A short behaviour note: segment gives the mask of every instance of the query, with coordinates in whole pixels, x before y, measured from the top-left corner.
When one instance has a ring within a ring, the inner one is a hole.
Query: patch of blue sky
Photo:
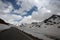
[[[19,6],[17,3],[17,0],[0,0],[5,3],[6,3],[10,2],[13,6],[14,9],[12,10],[11,14],[19,15],[25,17],[23,16],[27,16],[32,15],[33,12],[38,10],[39,9],[35,6],[34,6],[30,9],[28,10],[30,11],[25,10],[22,14],[25,12],[27,14],[22,15],[19,13],[13,13],[13,11],[17,9],[22,8],[20,4]],[[20,3],[22,3],[21,0]]]
[[[19,13],[14,12],[14,9],[8,14],[13,15],[20,15],[21,17],[21,14]]]
[[[26,16],[33,15],[31,14],[35,11],[38,11],[38,8],[35,6],[33,6],[29,11],[25,10],[24,12],[27,14],[23,15],[21,16]]]
[[[17,4],[17,0],[0,0],[4,3],[9,3],[7,2],[11,3],[15,10],[16,9],[22,8],[20,7],[22,6]],[[21,1],[20,3],[22,3]]]
[[[15,10],[11,10],[13,11],[9,14],[19,15],[23,17],[26,16],[33,15],[31,14],[35,11],[38,11],[38,8],[35,6],[34,6],[30,9],[28,10],[30,11],[24,10],[23,13],[18,13],[12,12]]]

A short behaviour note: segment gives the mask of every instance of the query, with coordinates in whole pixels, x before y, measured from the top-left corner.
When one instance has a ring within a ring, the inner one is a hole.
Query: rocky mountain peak
[[[49,25],[58,24],[60,23],[60,15],[52,15],[51,17],[45,20],[44,19],[44,23],[49,24],[47,25],[51,24]]]
[[[7,23],[2,19],[0,19],[0,24],[10,25],[8,24],[10,23]]]

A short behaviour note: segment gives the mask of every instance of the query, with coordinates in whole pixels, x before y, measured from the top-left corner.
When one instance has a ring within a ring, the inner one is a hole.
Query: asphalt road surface
[[[11,29],[7,29],[0,32],[0,40],[33,40],[33,39],[19,30],[15,28],[9,28]]]
[[[22,31],[17,29],[17,28],[12,27],[12,28],[7,29],[0,32],[0,40],[42,40],[44,39],[39,39],[28,34],[23,32]]]

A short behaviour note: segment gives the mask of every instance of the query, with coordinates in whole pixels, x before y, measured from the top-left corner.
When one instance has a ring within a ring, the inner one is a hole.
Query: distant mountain
[[[2,19],[0,19],[0,24],[10,25],[8,24],[10,23],[7,23]]]
[[[24,27],[28,26],[33,27],[41,27],[41,25],[46,24],[44,25],[49,25],[60,24],[60,15],[53,15],[47,19],[43,20],[45,21],[39,22],[33,22],[30,24],[24,25],[22,24],[19,26]],[[60,26],[59,27],[60,29]]]
[[[47,19],[43,20],[45,21],[39,22],[33,22],[30,24],[22,25],[24,24],[20,25],[21,29],[22,30],[37,37],[40,38],[40,36],[43,40],[45,38],[41,37],[40,33],[41,34],[45,36],[43,37],[48,37],[44,40],[48,39],[47,38],[55,40],[60,40],[60,15],[53,15]]]
[[[48,25],[60,24],[60,15],[52,15],[52,16],[45,20],[44,19],[44,23],[46,23]]]

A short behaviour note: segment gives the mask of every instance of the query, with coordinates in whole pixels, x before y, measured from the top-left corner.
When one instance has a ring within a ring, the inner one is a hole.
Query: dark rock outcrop
[[[60,23],[60,16],[58,15],[53,15],[47,19],[43,20],[45,21],[43,22],[49,25],[58,24]]]
[[[4,20],[0,19],[0,24],[10,25],[8,24],[10,23],[6,23]]]
[[[54,36],[50,35],[45,35],[46,37],[56,40],[60,40],[60,38],[58,38]]]

